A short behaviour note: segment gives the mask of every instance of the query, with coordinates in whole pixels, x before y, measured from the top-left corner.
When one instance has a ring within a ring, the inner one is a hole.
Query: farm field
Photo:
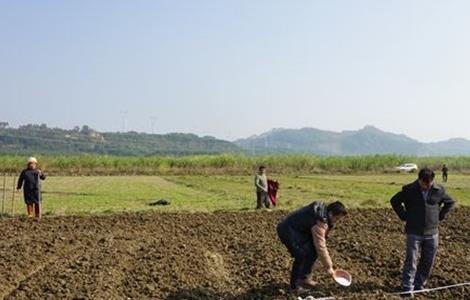
[[[225,210],[235,211],[253,209],[254,203],[253,176],[193,175],[180,175],[178,176],[58,176],[49,176],[43,183],[43,207],[45,214],[56,215],[110,213],[148,210],[206,212]],[[389,207],[389,198],[400,189],[403,184],[413,181],[417,174],[371,174],[367,175],[314,175],[308,176],[276,175],[270,176],[281,183],[279,208],[289,210],[303,205],[313,200],[330,200],[341,199],[348,207],[365,208],[374,208]],[[470,205],[470,175],[451,175],[450,180],[445,185],[451,195],[457,200],[459,205]],[[4,211],[11,214],[11,194],[13,178],[7,178],[7,190]],[[23,213],[24,205],[21,192],[15,196],[15,213]],[[163,198],[172,202],[170,206],[152,206],[148,204]],[[4,198],[0,188],[0,202]]]
[[[290,262],[287,251],[276,238],[275,225],[287,212],[278,210],[269,212],[163,213],[150,212],[130,213],[99,216],[70,216],[45,218],[39,223],[23,218],[0,218],[0,298],[8,299],[203,299],[241,300],[246,299],[296,299],[287,293]],[[404,238],[401,225],[390,209],[362,209],[351,211],[351,215],[332,232],[328,241],[334,264],[350,271],[354,279],[353,285],[348,288],[339,288],[324,274],[315,273],[320,285],[310,294],[316,297],[344,296],[348,299],[399,299],[391,294],[399,288],[404,246]],[[436,287],[470,280],[470,256],[468,250],[470,244],[468,216],[470,209],[462,206],[452,213],[452,221],[446,221],[441,228],[441,246],[429,287]],[[470,292],[468,286],[423,295],[417,299],[467,299]]]
[[[39,223],[24,217],[24,205],[20,196],[15,198],[16,217],[6,216],[0,219],[0,299],[209,299],[239,300],[250,299],[295,299],[288,291],[288,280],[291,261],[286,250],[276,237],[275,226],[288,211],[317,199],[328,200],[340,199],[352,210],[350,216],[333,231],[328,242],[335,265],[351,271],[355,283],[349,288],[339,288],[325,274],[318,274],[320,285],[311,295],[317,297],[346,296],[350,299],[395,299],[393,293],[399,289],[404,252],[404,239],[402,225],[389,207],[389,199],[404,184],[413,180],[417,174],[369,174],[365,175],[320,175],[298,176],[287,175],[271,176],[281,182],[280,205],[272,211],[253,211],[254,201],[252,176],[191,175],[145,176],[49,176],[43,185],[45,218]],[[450,194],[457,199],[459,206],[442,225],[439,255],[429,286],[434,287],[470,281],[469,231],[470,199],[470,176],[452,174],[446,186]],[[470,293],[470,287],[461,287],[424,295],[417,299],[465,299]],[[13,178],[9,176],[4,210],[10,214]],[[170,200],[171,206],[150,206],[149,203],[162,198]]]

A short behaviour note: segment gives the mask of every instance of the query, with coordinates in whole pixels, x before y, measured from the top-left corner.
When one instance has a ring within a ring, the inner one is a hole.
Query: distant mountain
[[[443,153],[450,156],[463,155],[470,155],[470,141],[462,138],[455,138],[451,139],[442,142],[432,143],[427,144],[429,151],[429,155],[440,155]]]
[[[71,130],[56,128],[49,128],[45,124],[39,125],[30,124],[16,128],[9,128],[5,125],[0,127],[0,154],[22,154],[26,155],[39,154],[103,154],[129,156],[164,155],[216,154],[221,153],[237,153],[242,152],[241,148],[230,142],[210,137],[199,137],[193,134],[172,133],[163,135],[132,132],[120,133],[105,132],[101,134],[85,125],[81,128],[77,127]]]
[[[396,154],[420,156],[455,155],[470,155],[470,141],[463,139],[453,139],[446,141],[434,143],[423,143],[408,137],[404,135],[385,132],[373,126],[367,126],[362,129],[355,131],[347,131],[337,132],[321,130],[313,128],[291,129],[274,129],[263,134],[235,141],[235,143],[250,153],[255,154],[286,153],[311,153],[321,155],[359,155],[382,154]]]
[[[372,126],[367,126],[359,130],[338,132],[322,130],[313,128],[291,129],[274,129],[268,132],[232,142],[222,140],[211,137],[202,137],[192,134],[175,133],[163,134],[151,134],[132,132],[121,133],[117,132],[98,132],[87,126],[79,127],[69,130],[57,128],[49,128],[44,124],[38,125],[32,124],[21,126],[17,128],[10,128],[7,122],[0,122],[0,154],[18,154],[22,155],[45,154],[100,154],[130,156],[171,155],[215,154],[228,153],[267,154],[292,153],[308,153],[320,155],[359,155],[382,154],[396,154],[420,156],[445,156],[470,155],[470,140],[458,138],[436,143],[423,143],[403,135],[386,132]]]

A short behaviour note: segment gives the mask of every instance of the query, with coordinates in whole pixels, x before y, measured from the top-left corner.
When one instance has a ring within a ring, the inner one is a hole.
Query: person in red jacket
[[[268,185],[268,195],[271,202],[273,206],[276,206],[277,204],[278,194],[279,186],[279,182],[276,180],[267,179]]]

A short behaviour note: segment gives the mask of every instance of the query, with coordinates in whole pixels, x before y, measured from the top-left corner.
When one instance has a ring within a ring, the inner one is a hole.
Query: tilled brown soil
[[[9,299],[257,299],[296,299],[286,291],[291,260],[275,233],[275,225],[287,213],[276,211],[272,212],[233,212],[182,214],[144,213],[86,217],[52,217],[43,219],[40,223],[25,219],[0,219],[0,298]],[[319,287],[310,294],[316,297],[336,296],[351,299],[389,299],[399,287],[404,253],[404,237],[401,224],[391,210],[356,210],[333,231],[328,242],[335,265],[349,270],[354,278],[354,284],[348,288],[337,287],[328,276],[318,273]],[[442,224],[439,254],[429,286],[434,287],[470,281],[470,224],[468,220],[470,208],[460,208],[453,212],[448,221]],[[424,295],[420,299],[470,299],[470,287],[462,287]]]

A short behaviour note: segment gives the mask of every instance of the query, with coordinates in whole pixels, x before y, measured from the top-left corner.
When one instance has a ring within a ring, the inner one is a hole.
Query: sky
[[[189,132],[232,140],[257,134],[276,128],[292,128],[313,127],[335,131],[359,129],[367,125],[373,125],[384,130],[404,134],[425,142],[442,140],[454,137],[470,138],[470,1],[394,0],[319,1],[233,0],[172,0],[32,1],[0,0],[0,119],[14,126],[30,123],[46,123],[51,126],[67,128],[85,124],[100,131]]]

